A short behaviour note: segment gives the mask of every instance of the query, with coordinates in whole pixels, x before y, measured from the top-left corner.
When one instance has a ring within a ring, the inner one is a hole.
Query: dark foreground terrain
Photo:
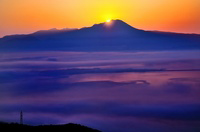
[[[73,123],[62,125],[48,125],[38,126],[22,125],[15,123],[7,124],[9,123],[2,123],[1,121],[0,126],[0,130],[9,131],[9,130],[13,130],[17,131],[18,130],[23,130],[30,131],[28,130],[44,131],[50,131],[50,130],[52,131],[63,132],[61,131],[66,132],[101,132],[98,130],[94,129],[84,126],[77,124],[71,124]]]

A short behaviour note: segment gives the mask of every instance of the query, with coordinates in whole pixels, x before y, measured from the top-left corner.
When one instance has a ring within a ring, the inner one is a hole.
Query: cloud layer
[[[23,109],[24,113],[25,123],[37,125],[42,124],[67,123],[71,122],[78,123],[109,132],[120,132],[124,131],[129,132],[135,131],[137,132],[150,131],[157,132],[162,131],[166,132],[173,131],[177,132],[182,131],[188,132],[191,131],[196,132],[200,130],[200,97],[200,78],[199,51],[194,52],[186,51],[184,53],[177,51],[170,52],[171,54],[167,52],[143,52],[127,53],[107,52],[103,53],[65,52],[15,53],[3,53],[0,58],[0,121],[19,121],[19,111]]]

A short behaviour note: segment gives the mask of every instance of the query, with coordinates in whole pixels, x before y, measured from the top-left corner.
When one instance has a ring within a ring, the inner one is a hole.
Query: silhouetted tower
[[[23,124],[23,112],[21,110],[20,115],[20,124]]]

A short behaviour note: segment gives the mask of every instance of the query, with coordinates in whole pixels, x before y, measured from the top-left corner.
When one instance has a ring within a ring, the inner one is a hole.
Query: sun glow
[[[107,26],[108,25],[112,24],[112,20],[118,19],[122,20],[131,25],[138,28],[146,30],[155,30],[175,32],[183,32],[200,33],[199,4],[199,0],[132,0],[67,0],[0,0],[0,37],[10,34],[24,34],[34,32],[41,29],[62,28],[68,27],[71,28],[80,28],[91,25],[105,22]]]
[[[111,21],[111,19],[106,20],[107,23],[110,23]]]
[[[108,27],[112,26],[113,22],[112,20],[114,19],[107,19],[105,23],[106,26]]]

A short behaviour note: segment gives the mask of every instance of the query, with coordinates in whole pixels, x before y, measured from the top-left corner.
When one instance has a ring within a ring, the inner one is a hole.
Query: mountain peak
[[[122,24],[129,25],[127,23],[119,19],[115,19],[117,20],[112,20],[110,21],[116,24]]]
[[[91,27],[88,28],[92,29],[96,31],[100,31],[113,32],[115,34],[124,34],[128,33],[139,30],[131,26],[125,22],[121,20],[117,19],[116,20],[112,20],[108,22],[104,22],[99,24],[95,24]]]
[[[112,20],[108,22],[104,22],[99,24],[95,24],[91,27],[103,26],[108,25],[110,25],[110,27],[122,26],[122,25],[131,27],[134,28],[125,22],[121,20],[117,19],[116,20]]]
[[[120,28],[118,27],[123,28],[129,28],[133,29],[134,27],[131,26],[125,22],[121,20],[117,19],[118,20],[113,20],[109,23],[111,23],[111,26],[116,27],[117,27]]]

